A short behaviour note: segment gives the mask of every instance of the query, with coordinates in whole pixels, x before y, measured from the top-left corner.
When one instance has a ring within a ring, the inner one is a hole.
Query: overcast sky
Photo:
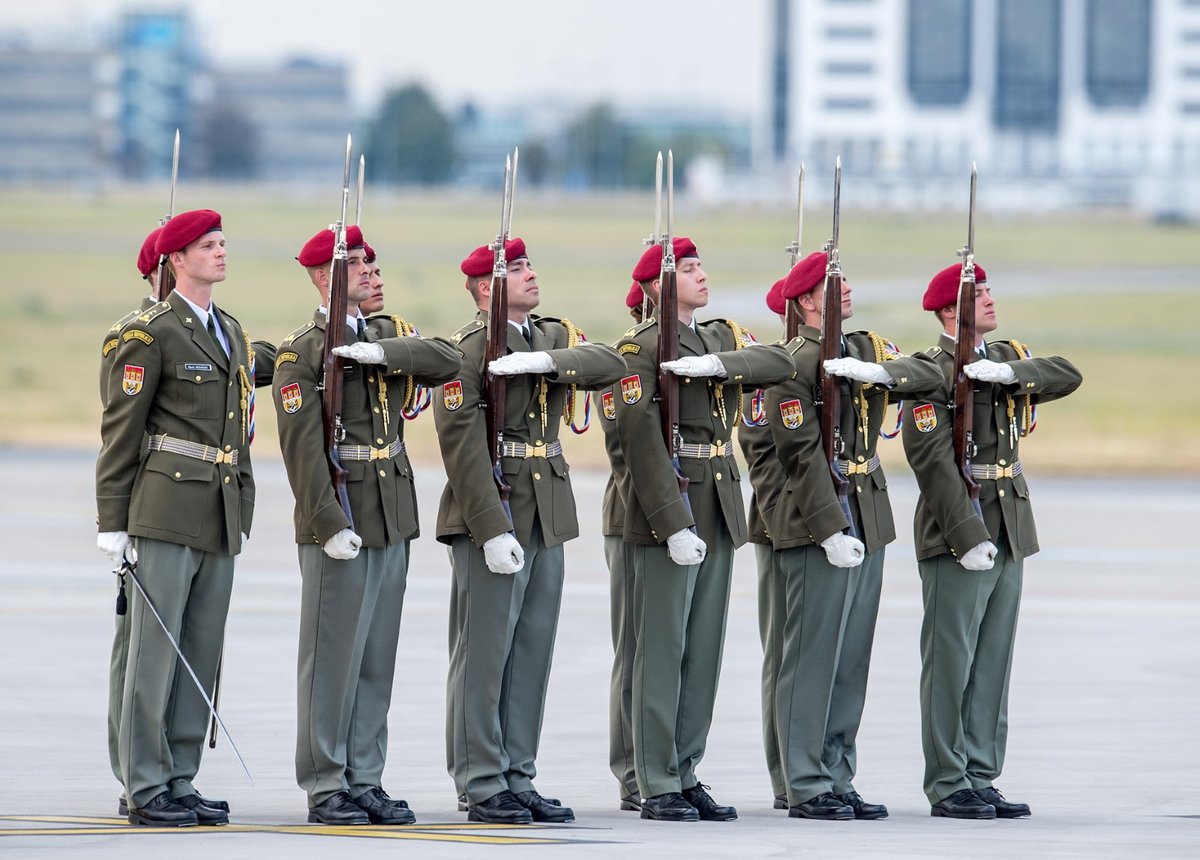
[[[188,8],[209,56],[224,63],[270,63],[302,54],[345,62],[350,71],[353,97],[358,107],[372,107],[389,85],[421,80],[448,107],[469,97],[491,103],[550,96],[570,97],[586,103],[601,99],[646,107],[662,92],[675,105],[718,106],[748,114],[765,102],[768,0],[502,0],[366,0],[356,3],[318,0],[190,0],[184,4],[148,0],[3,0],[0,4],[0,32],[25,31],[37,39],[73,42],[80,36],[110,28],[122,9]]]

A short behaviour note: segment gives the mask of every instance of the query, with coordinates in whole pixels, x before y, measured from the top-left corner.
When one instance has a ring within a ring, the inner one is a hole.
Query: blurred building
[[[1012,206],[1135,205],[1155,211],[1200,213],[1200,97],[1200,0],[772,0],[776,31],[771,74],[772,106],[768,132],[777,161],[825,167],[840,153],[847,173],[874,177],[874,183],[848,183],[843,190],[885,202],[941,204],[963,198],[970,162],[977,162],[990,191],[1011,196]]]
[[[0,49],[0,164],[0,182],[72,182],[95,179],[102,166],[101,151],[102,124],[100,115],[101,87],[99,76],[100,54],[90,49],[34,49],[15,47]]]

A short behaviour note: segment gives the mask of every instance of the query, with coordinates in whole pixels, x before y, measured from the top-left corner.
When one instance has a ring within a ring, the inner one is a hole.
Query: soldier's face
[[[821,282],[811,293],[813,298],[811,314],[815,314],[815,326],[820,326],[823,312],[825,283]],[[848,319],[853,316],[852,297],[852,289],[848,280],[843,278],[841,293],[841,314],[843,319]]]
[[[197,283],[206,283],[210,284],[224,281],[226,277],[226,254],[224,233],[218,230],[206,233],[182,251],[172,256],[172,262],[176,269],[177,275]]]
[[[537,274],[532,268],[528,258],[523,257],[508,262],[507,287],[507,301],[510,312],[528,313],[537,307],[540,302],[540,292],[537,282]]]
[[[677,301],[680,309],[696,310],[707,306],[709,299],[709,292],[707,286],[707,276],[698,257],[684,257],[677,260]]]
[[[976,285],[975,294],[975,306],[976,328],[977,333],[982,334],[990,333],[997,328],[998,322],[994,302],[991,296],[989,287],[986,283]]]
[[[360,304],[360,309],[364,315],[380,312],[384,306],[384,282],[381,276],[381,271],[378,265],[370,264],[370,294],[367,300]]]
[[[361,248],[349,250],[347,261],[347,292],[349,304],[358,305],[367,300],[371,294],[370,279],[371,266],[365,262],[365,250]]]

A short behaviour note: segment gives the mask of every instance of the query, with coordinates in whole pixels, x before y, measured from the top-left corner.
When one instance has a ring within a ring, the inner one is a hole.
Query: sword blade
[[[239,763],[249,782],[253,785],[253,779],[235,742],[215,706],[174,637],[166,625],[146,591],[136,571],[136,566],[125,562],[125,572],[129,575],[175,652],[179,660],[184,667],[224,733]]]

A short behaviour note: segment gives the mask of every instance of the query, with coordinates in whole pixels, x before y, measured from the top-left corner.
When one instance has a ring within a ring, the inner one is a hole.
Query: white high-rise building
[[[973,160],[989,183],[990,204],[1034,209],[1084,205],[1130,205],[1160,214],[1200,215],[1200,0],[772,0],[775,22],[784,21],[788,39],[772,38],[777,48],[770,67],[772,106],[766,119],[775,162],[823,167],[841,155],[846,173],[872,179],[846,184],[855,202],[940,205],[963,197],[963,180]]]

